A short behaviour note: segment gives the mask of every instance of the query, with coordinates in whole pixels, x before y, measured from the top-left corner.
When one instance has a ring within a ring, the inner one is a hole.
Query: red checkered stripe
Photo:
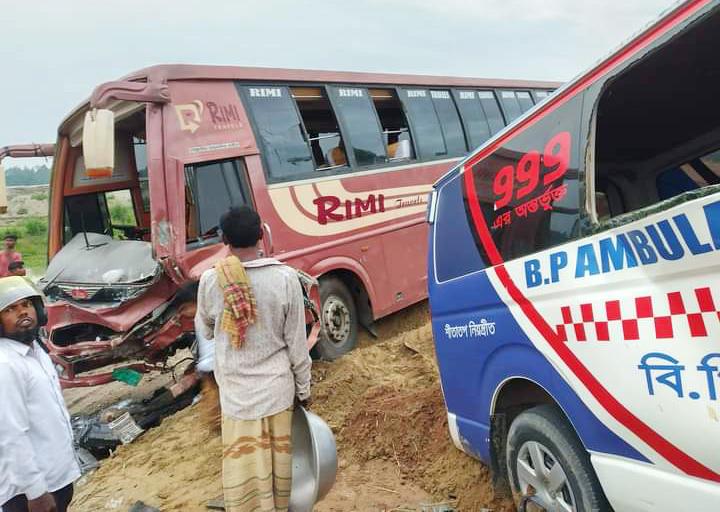
[[[680,328],[679,322],[685,322],[692,338],[708,338],[708,327],[720,325],[720,301],[715,302],[711,288],[704,287],[693,290],[691,299],[684,297],[682,291],[667,292],[663,297],[644,296],[626,300],[634,301],[634,304],[626,304],[623,309],[620,300],[609,300],[598,306],[591,303],[569,306],[562,306],[560,310],[562,321],[555,330],[561,341],[585,342],[590,341],[606,342],[618,340],[611,333],[622,333],[622,340],[627,341],[639,340],[641,330],[649,336],[647,329],[654,330],[655,339],[673,339]]]

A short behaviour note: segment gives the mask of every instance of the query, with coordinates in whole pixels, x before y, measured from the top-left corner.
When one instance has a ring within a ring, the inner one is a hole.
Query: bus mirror
[[[6,185],[5,172],[4,167],[0,163],[0,214],[7,213],[8,204],[7,203],[7,198]]]
[[[83,130],[83,151],[85,171],[88,178],[97,178],[110,177],[113,173],[115,148],[114,139],[114,112],[106,109],[93,109],[86,113]]]

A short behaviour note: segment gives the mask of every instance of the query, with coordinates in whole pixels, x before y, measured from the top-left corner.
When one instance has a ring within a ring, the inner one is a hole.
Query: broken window
[[[643,208],[697,190],[720,184],[720,120],[717,97],[720,81],[715,50],[720,42],[720,13],[716,13],[687,28],[685,32],[628,68],[605,85],[598,102],[596,127],[595,166],[596,213],[600,220]]]

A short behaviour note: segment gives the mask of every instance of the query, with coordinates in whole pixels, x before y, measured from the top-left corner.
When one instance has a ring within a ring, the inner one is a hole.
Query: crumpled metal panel
[[[134,240],[116,240],[107,235],[89,232],[78,234],[58,252],[49,264],[42,283],[45,287],[52,282],[87,284],[129,284],[146,280],[154,276],[159,270],[159,263],[153,259],[151,246],[149,242]]]

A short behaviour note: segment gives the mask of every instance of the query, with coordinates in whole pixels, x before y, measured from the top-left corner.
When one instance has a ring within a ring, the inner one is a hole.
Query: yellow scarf
[[[215,267],[224,298],[224,305],[221,323],[221,327],[230,337],[230,343],[235,348],[239,348],[244,341],[247,328],[255,322],[257,313],[257,306],[244,265],[236,256],[231,255],[217,262]]]

